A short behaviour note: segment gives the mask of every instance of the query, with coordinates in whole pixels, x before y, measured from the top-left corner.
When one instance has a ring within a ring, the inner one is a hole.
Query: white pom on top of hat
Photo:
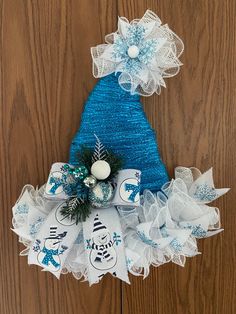
[[[111,169],[109,163],[104,160],[98,160],[92,164],[91,171],[92,175],[99,180],[104,180],[109,177],[110,173],[111,173]]]
[[[139,48],[135,45],[133,45],[129,47],[127,52],[129,57],[132,58],[136,58],[139,54]]]

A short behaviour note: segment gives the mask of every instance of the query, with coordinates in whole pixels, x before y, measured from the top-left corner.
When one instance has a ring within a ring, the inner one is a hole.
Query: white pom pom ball
[[[91,171],[92,175],[99,180],[104,180],[109,177],[110,173],[111,173],[111,169],[109,163],[104,160],[98,160],[92,164]]]
[[[139,48],[135,45],[133,45],[129,47],[127,52],[129,57],[132,58],[136,58],[139,54]]]

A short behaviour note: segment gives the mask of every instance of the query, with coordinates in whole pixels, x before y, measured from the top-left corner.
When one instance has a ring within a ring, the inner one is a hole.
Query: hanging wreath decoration
[[[72,143],[69,163],[58,162],[53,164],[46,184],[38,189],[30,185],[26,185],[13,208],[13,230],[27,248],[20,255],[27,255],[29,264],[35,264],[59,278],[61,274],[72,273],[76,279],[84,278],[91,285],[100,281],[105,274],[109,273],[129,284],[128,274],[147,276],[151,265],[156,266],[169,262],[184,266],[186,258],[198,255],[197,240],[221,233],[219,209],[208,205],[230,189],[216,189],[213,180],[212,168],[203,174],[196,168],[176,167],[174,179],[169,180],[165,167],[160,158],[153,132],[145,116],[139,100],[139,95],[149,96],[155,93],[160,94],[161,87],[165,87],[164,79],[176,75],[179,71],[181,64],[179,58],[183,50],[183,42],[167,25],[162,25],[160,19],[149,9],[140,20],[136,19],[130,22],[125,18],[119,18],[117,31],[106,36],[106,44],[91,48],[94,76],[101,78],[96,87],[88,99],[82,118],[81,126]]]

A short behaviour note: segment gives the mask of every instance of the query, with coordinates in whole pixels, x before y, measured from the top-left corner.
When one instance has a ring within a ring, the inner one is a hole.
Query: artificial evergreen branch
[[[119,170],[121,170],[123,167],[123,161],[121,157],[117,155],[115,155],[112,151],[108,151],[108,156],[106,161],[108,162],[111,168],[111,172],[109,178],[108,176],[107,180],[110,180],[116,176]]]
[[[80,222],[85,221],[91,212],[90,209],[90,205],[88,201],[89,200],[84,200],[80,198],[74,197],[75,198],[70,198],[67,202],[65,206],[62,207],[61,212],[62,216],[76,221],[76,225]]]
[[[81,145],[81,149],[78,155],[78,160],[80,164],[85,166],[86,168],[90,170],[91,167],[93,162],[92,161],[93,154],[93,150],[89,148],[84,145]]]

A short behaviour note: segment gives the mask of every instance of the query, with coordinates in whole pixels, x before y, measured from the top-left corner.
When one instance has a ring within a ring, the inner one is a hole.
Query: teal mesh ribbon
[[[95,142],[94,134],[96,134],[105,146],[110,149],[115,153],[123,157],[125,163],[124,168],[138,169],[142,171],[141,180],[141,193],[145,188],[154,191],[158,191],[164,183],[168,182],[168,177],[166,169],[160,157],[156,140],[156,135],[149,123],[143,110],[139,95],[133,95],[121,89],[118,83],[118,76],[112,74],[99,80],[87,100],[82,116],[80,128],[73,139],[71,146],[69,163],[76,166],[78,161],[77,156],[81,145],[86,145],[93,149]]]

